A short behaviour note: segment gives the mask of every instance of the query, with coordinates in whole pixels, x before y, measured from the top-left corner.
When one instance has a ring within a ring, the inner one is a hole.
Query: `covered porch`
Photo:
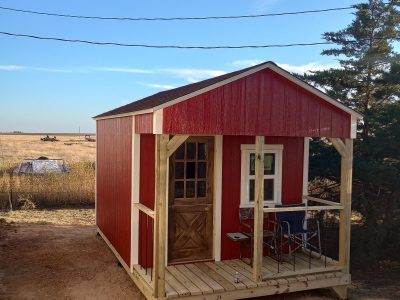
[[[190,135],[176,135],[171,137],[165,134],[158,134],[156,138],[155,190],[156,190],[154,211],[140,203],[134,204],[134,209],[147,218],[146,224],[153,228],[153,255],[150,259],[151,268],[146,264],[134,264],[129,271],[130,275],[147,299],[159,299],[179,297],[194,299],[236,299],[293,292],[297,291],[331,287],[342,298],[346,298],[347,286],[350,282],[349,265],[350,221],[352,146],[352,139],[345,139],[331,138],[330,140],[341,156],[342,181],[340,203],[314,198],[304,195],[303,200],[304,206],[280,207],[264,207],[263,149],[265,142],[265,137],[259,136],[255,137],[256,160],[255,167],[254,231],[252,265],[248,259],[210,260],[202,262],[175,264],[168,265],[168,256],[166,250],[168,234],[167,230],[168,182],[168,158],[188,139]],[[263,247],[264,216],[281,212],[337,212],[339,221],[339,234],[338,261],[303,248],[294,255],[284,255],[279,259],[265,254]]]
[[[264,257],[261,269],[262,281],[253,280],[253,269],[247,264],[239,259],[179,265],[165,267],[165,298],[215,299],[236,299],[263,296],[336,286],[350,284],[350,275],[343,273],[336,262],[330,261],[326,264],[322,259],[312,258],[311,268],[307,262],[299,260],[294,271],[294,265],[290,261],[281,264],[278,268],[277,262],[269,257]],[[146,270],[139,265],[134,265],[134,271],[149,295],[153,293],[153,279],[150,270]],[[235,283],[236,276],[240,281]],[[308,258],[304,253],[304,259]]]

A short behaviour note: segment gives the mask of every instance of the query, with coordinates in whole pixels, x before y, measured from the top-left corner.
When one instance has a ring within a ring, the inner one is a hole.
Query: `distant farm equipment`
[[[29,175],[37,175],[53,173],[58,174],[68,172],[68,170],[63,159],[51,159],[42,156],[36,159],[24,159],[17,168],[13,170],[14,175],[20,175],[24,174]]]
[[[47,136],[40,139],[42,141],[48,142],[52,142],[59,141],[56,137],[57,136],[49,137],[49,135],[47,135]]]
[[[85,141],[90,142],[95,142],[96,140],[89,135],[85,135]]]

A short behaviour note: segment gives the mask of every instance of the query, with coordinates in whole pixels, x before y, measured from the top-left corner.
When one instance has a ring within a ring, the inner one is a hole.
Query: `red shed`
[[[359,114],[287,72],[270,61],[259,65],[156,94],[104,113],[95,117],[97,125],[96,222],[99,232],[147,299],[178,297],[198,299],[236,299],[327,287],[332,287],[342,298],[346,297],[346,288],[350,281],[349,257],[351,200],[352,143],[356,135],[356,125]],[[314,137],[323,137],[330,141],[340,154],[342,175],[340,203],[308,196],[308,170],[309,140]],[[340,218],[338,261],[330,258],[321,249],[320,229],[311,229],[305,225],[309,220],[310,212],[338,211]],[[292,222],[294,216],[303,217],[301,227]],[[317,243],[311,243],[310,237],[317,237]]]

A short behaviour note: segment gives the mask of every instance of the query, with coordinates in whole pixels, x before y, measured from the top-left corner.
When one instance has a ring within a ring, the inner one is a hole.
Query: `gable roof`
[[[123,116],[151,112],[158,109],[175,104],[218,87],[229,83],[233,81],[244,77],[259,71],[269,68],[320,97],[321,98],[327,101],[357,118],[362,118],[362,115],[348,107],[312,86],[296,77],[278,66],[274,63],[269,61],[257,65],[215,77],[173,89],[160,92],[101,114],[94,117],[94,119],[98,119]]]

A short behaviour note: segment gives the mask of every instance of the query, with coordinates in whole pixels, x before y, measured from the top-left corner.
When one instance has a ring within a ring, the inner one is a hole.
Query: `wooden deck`
[[[259,282],[253,281],[252,268],[242,260],[227,260],[219,262],[209,262],[169,266],[165,268],[166,284],[166,298],[202,299],[236,299],[270,295],[305,290],[338,286],[349,284],[350,280],[350,275],[342,273],[336,262],[328,260],[325,266],[325,261],[318,258],[312,258],[310,266],[309,258],[304,254],[296,257],[295,268],[293,266],[293,261],[281,263],[278,271],[278,262],[269,257],[264,257],[262,271],[263,281]],[[134,271],[145,282],[142,286],[146,288],[146,292],[142,291],[146,296],[151,295],[152,286],[150,269],[147,271],[136,264]],[[240,282],[235,283],[236,271],[239,275]]]

